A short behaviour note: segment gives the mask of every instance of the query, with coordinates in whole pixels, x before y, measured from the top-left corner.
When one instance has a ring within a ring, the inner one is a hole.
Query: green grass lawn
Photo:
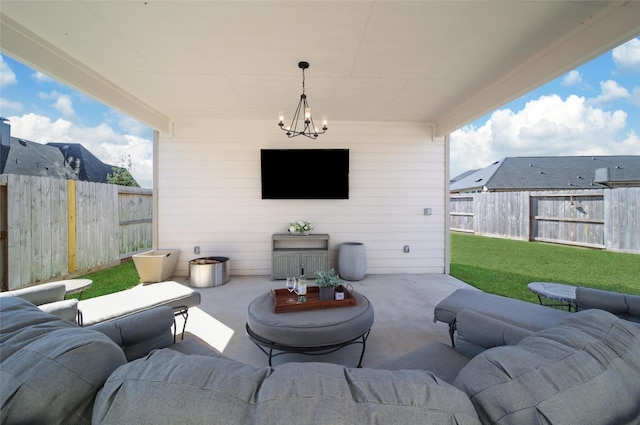
[[[140,278],[132,260],[125,260],[118,266],[90,273],[79,277],[93,280],[92,286],[83,292],[82,299],[86,299],[124,290],[133,287],[140,283]],[[78,298],[78,294],[73,294],[70,298]]]
[[[534,281],[546,281],[576,285],[634,294],[640,294],[640,255],[620,253],[578,247],[486,237],[461,233],[451,232],[451,275],[483,291],[537,303],[537,297],[527,289],[527,283]]]
[[[534,281],[546,281],[571,284],[640,295],[640,255],[620,253],[568,246],[494,238],[451,232],[451,275],[486,292],[534,302],[538,302],[537,297],[527,289],[527,283]],[[130,288],[141,282],[132,260],[126,260],[119,266],[95,272],[82,276],[93,280],[93,285],[84,292],[83,299],[94,297]]]

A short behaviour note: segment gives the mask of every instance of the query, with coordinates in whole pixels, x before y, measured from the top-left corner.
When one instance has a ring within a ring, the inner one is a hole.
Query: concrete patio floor
[[[444,323],[433,324],[433,311],[437,303],[459,288],[472,288],[467,284],[448,275],[438,274],[395,274],[391,275],[368,275],[362,281],[350,282],[356,291],[366,296],[374,306],[375,318],[366,346],[362,367],[373,366],[413,350],[431,339],[449,343],[448,328]],[[267,357],[245,334],[247,307],[255,297],[274,288],[284,288],[284,280],[271,280],[270,276],[232,276],[228,283],[214,288],[193,288],[202,294],[200,307],[190,309],[185,338],[198,338],[232,359],[255,366],[265,366],[269,363]],[[292,361],[308,362],[312,361],[329,362],[355,367],[361,351],[361,344],[355,344],[330,354],[318,356],[309,356],[297,354],[285,354],[273,358],[273,366]],[[174,276],[173,280],[188,285],[188,278]]]

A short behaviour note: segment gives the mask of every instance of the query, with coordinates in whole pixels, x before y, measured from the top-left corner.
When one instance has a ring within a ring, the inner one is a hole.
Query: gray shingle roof
[[[0,157],[3,167],[0,171],[4,174],[12,174],[42,176],[102,183],[107,183],[107,175],[114,172],[112,166],[104,163],[80,144],[70,143],[50,143],[46,145],[10,136],[10,146],[1,145]]]
[[[64,166],[63,167],[64,158],[59,149],[26,140],[10,137],[10,146],[2,145],[2,155],[4,167],[1,171],[5,174],[16,174],[23,175],[44,176],[60,178],[67,178]]]
[[[557,157],[508,157],[485,168],[472,173],[461,179],[451,182],[450,188],[451,192],[459,192],[477,190],[499,191],[528,190],[596,189],[611,184],[630,184],[640,186],[640,156],[559,156]]]

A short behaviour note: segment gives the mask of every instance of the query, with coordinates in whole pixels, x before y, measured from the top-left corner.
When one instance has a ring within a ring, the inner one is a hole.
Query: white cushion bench
[[[107,321],[116,319],[159,306],[168,306],[174,309],[174,314],[181,314],[184,318],[184,327],[188,318],[188,308],[199,305],[201,300],[200,293],[186,286],[174,281],[167,281],[148,285],[139,285],[131,289],[84,300],[78,301],[78,316],[77,321],[80,326],[88,326]]]

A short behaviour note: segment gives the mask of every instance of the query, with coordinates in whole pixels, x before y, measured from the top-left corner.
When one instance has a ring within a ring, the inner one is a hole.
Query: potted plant
[[[319,288],[319,294],[320,300],[334,300],[334,291],[335,287],[341,283],[340,278],[336,271],[333,268],[327,272],[322,271],[316,272],[316,284]]]

